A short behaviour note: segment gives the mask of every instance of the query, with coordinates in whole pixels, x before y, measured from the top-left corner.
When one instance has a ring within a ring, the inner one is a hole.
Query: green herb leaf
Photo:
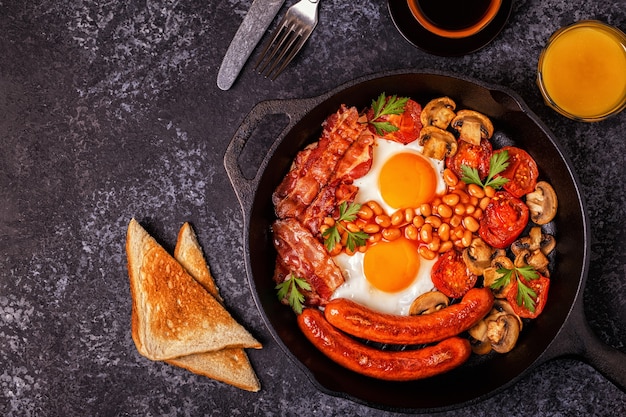
[[[509,285],[512,279],[516,279],[517,291],[516,301],[519,306],[525,306],[529,311],[534,312],[535,310],[535,299],[537,295],[535,291],[524,283],[520,278],[520,276],[528,280],[538,279],[540,274],[531,266],[524,266],[522,267],[514,267],[513,269],[501,268],[497,269],[497,273],[502,275],[489,287],[496,290]]]
[[[461,179],[463,181],[467,184],[475,184],[480,186],[483,188],[490,186],[495,189],[499,189],[506,183],[509,181],[507,178],[501,177],[494,178],[509,166],[508,158],[509,159],[507,150],[501,152],[493,153],[490,159],[490,166],[488,175],[484,182],[481,180],[477,169],[466,165],[462,165],[461,168],[463,175]]]
[[[345,228],[341,222],[351,222],[355,220],[360,209],[361,205],[357,203],[348,203],[344,201],[340,204],[339,209],[340,213],[338,218],[333,226],[328,228],[322,235],[324,239],[324,244],[328,252],[331,252],[337,243],[341,242],[341,233],[345,231],[348,235],[346,245],[350,251],[354,251],[358,247],[365,245],[369,236],[366,232],[360,231],[356,232],[352,232]]]
[[[378,119],[386,115],[400,114],[404,113],[406,104],[410,98],[406,97],[398,97],[394,95],[388,98],[384,92],[379,95],[377,99],[372,101],[372,110],[374,111],[374,115],[368,123],[372,125],[375,129],[377,134],[380,135],[397,131],[398,127],[387,121],[379,121]]]
[[[283,282],[274,288],[278,291],[277,295],[280,300],[287,298],[289,304],[296,313],[298,314],[302,313],[303,305],[305,299],[304,295],[299,291],[302,289],[310,292],[311,288],[308,282],[292,273],[290,273],[290,276]]]

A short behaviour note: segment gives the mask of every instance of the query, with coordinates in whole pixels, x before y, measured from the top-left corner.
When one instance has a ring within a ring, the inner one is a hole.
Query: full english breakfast
[[[365,110],[343,105],[323,122],[320,138],[300,151],[272,197],[277,219],[271,227],[277,256],[274,277],[279,299],[295,311],[301,331],[324,354],[346,368],[378,379],[397,380],[419,379],[447,371],[467,361],[470,350],[477,354],[505,353],[514,348],[525,321],[538,317],[546,306],[556,239],[541,228],[555,217],[558,205],[556,194],[548,181],[540,181],[540,170],[530,154],[514,146],[495,147],[491,140],[497,128],[486,115],[471,109],[459,109],[451,97],[436,97],[423,105],[409,97],[381,94]],[[416,365],[421,359],[440,355],[432,349],[445,349],[452,359],[441,365]],[[378,371],[367,371],[357,358],[367,358]]]

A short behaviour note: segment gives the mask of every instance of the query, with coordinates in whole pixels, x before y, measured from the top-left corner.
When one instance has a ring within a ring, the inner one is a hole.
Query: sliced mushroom
[[[480,238],[474,238],[471,243],[470,246],[463,251],[462,255],[466,265],[471,272],[476,275],[482,275],[485,269],[491,265],[492,256],[495,250]]]
[[[553,236],[542,233],[541,229],[539,226],[531,228],[528,236],[523,237],[514,242],[511,246],[511,250],[515,256],[518,256],[521,251],[528,250],[533,251],[540,249],[544,255],[548,255],[556,246],[556,242]]]
[[[421,295],[413,301],[409,311],[409,315],[420,315],[429,314],[437,311],[448,306],[449,304],[449,300],[447,296],[442,293],[438,291],[431,291]]]
[[[486,268],[483,272],[483,281],[485,287],[490,287],[503,275],[497,272],[497,270],[503,268],[510,269],[514,268],[514,264],[509,258],[504,255],[500,255],[495,257],[492,261],[490,267]],[[496,289],[492,288],[493,293],[496,298],[505,298],[509,286],[504,286]]]
[[[460,110],[452,121],[450,126],[459,132],[459,138],[474,145],[480,145],[481,139],[488,139],[493,135],[494,129],[493,125],[489,118],[483,114],[472,110]]]
[[[492,312],[496,311],[500,314],[507,314],[512,315],[516,317],[519,323],[520,332],[523,327],[523,322],[521,318],[516,314],[511,306],[510,302],[504,299],[498,299],[494,301]]]
[[[548,183],[544,181],[539,181],[536,186],[534,191],[526,195],[526,204],[529,208],[531,219],[534,223],[541,225],[549,223],[555,216],[558,208],[558,202],[556,194],[552,186]]]
[[[456,153],[458,144],[452,133],[434,126],[426,126],[421,129],[419,143],[424,146],[422,153],[425,156],[439,160],[443,160],[445,157],[452,156]]]
[[[510,351],[514,348],[519,336],[520,330],[519,322],[516,316],[509,314],[494,314],[496,315],[491,315],[485,319],[487,326],[487,336],[491,344],[493,350],[499,353],[506,353]]]
[[[447,129],[451,121],[455,116],[454,112],[456,105],[454,101],[448,97],[439,97],[441,98],[434,99],[427,103],[420,115],[421,122],[424,127],[433,126],[443,129]]]
[[[514,265],[517,267],[530,266],[534,268],[538,272],[547,277],[549,277],[549,272],[548,268],[549,262],[548,258],[543,253],[540,249],[538,249],[531,251],[527,249],[518,253],[514,261]]]
[[[477,354],[483,355],[489,353],[491,350],[491,343],[487,336],[487,331],[488,329],[485,320],[478,321],[478,323],[468,330],[469,335],[471,336],[470,341],[473,352]]]

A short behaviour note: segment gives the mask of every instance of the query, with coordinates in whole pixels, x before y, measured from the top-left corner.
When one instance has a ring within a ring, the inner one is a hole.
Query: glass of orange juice
[[[602,120],[623,110],[626,106],[626,35],[617,28],[595,20],[585,20],[560,29],[553,34],[539,57],[537,82],[546,103],[561,114],[574,120],[590,122]]]

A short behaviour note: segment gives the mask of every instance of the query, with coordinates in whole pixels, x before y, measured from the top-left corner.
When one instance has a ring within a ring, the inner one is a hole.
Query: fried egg
[[[354,201],[362,204],[371,200],[377,201],[385,210],[388,215],[401,208],[418,207],[423,203],[430,202],[436,194],[442,194],[447,190],[443,178],[444,162],[423,156],[422,152],[423,146],[419,145],[417,140],[406,145],[377,137],[373,151],[372,165],[368,173],[353,182],[359,189]]]
[[[437,259],[425,260],[419,256],[416,243],[403,237],[390,241],[381,241],[370,246],[364,253],[358,252],[351,256],[343,253],[332,258],[342,271],[345,281],[333,294],[332,298],[347,298],[379,312],[402,315],[408,315],[412,303],[419,295],[432,290],[434,286],[431,280],[431,269]],[[429,202],[436,196],[447,191],[443,176],[444,162],[425,157],[421,154],[422,148],[416,141],[406,145],[378,138],[373,151],[372,167],[367,174],[353,183],[360,188],[355,197],[355,202],[363,204],[371,200],[377,201],[389,216],[400,208],[416,207]]]

